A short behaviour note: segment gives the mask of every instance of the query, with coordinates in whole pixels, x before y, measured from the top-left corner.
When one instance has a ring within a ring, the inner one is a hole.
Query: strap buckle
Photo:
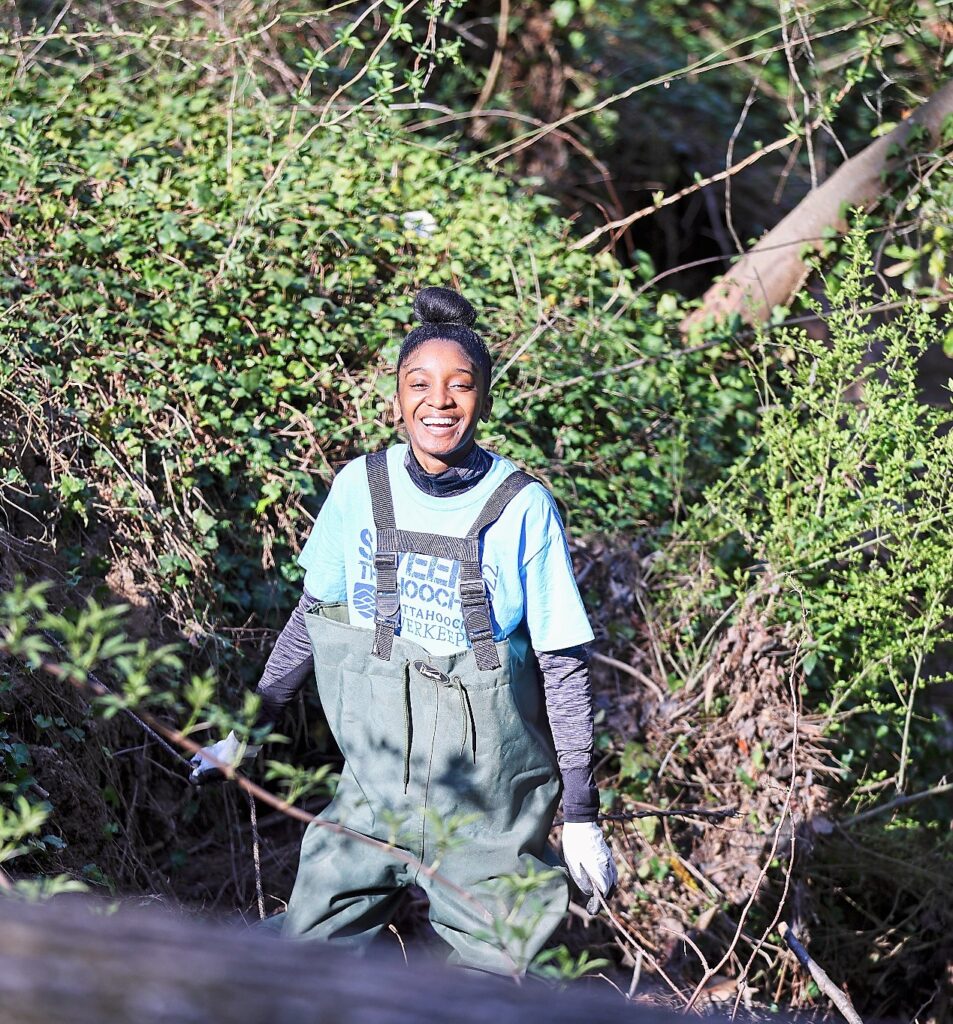
[[[400,621],[400,599],[397,591],[382,591],[378,590],[375,603],[375,623],[398,626]]]
[[[484,581],[481,577],[479,580],[467,581],[461,581],[459,584],[459,593],[462,606],[467,607],[482,605],[486,603],[488,598],[486,586]]]
[[[396,552],[390,552],[387,551],[375,553],[374,560],[375,570],[378,572],[389,570],[396,572],[398,565],[398,556]]]

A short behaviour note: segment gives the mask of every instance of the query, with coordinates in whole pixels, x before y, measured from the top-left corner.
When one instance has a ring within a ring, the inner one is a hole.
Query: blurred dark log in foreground
[[[290,942],[239,928],[173,917],[161,911],[134,910],[108,915],[101,903],[97,914],[89,901],[69,899],[38,906],[0,898],[0,1021],[21,1024],[308,1024],[412,1024],[432,1022],[519,1024],[541,1019],[550,1024],[622,1020],[645,1024],[675,1024],[683,1015],[626,1003],[608,987],[561,991],[533,981],[519,986],[508,980],[434,965],[411,970],[394,957],[360,957],[327,945]]]

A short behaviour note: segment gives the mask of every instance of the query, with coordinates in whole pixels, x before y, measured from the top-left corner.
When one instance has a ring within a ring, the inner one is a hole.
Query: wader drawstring
[[[404,795],[408,791],[410,772],[410,763],[412,736],[412,721],[410,695],[410,663],[405,661],[403,688],[403,706],[405,733],[404,752],[404,775],[403,779]]]
[[[468,736],[472,737],[471,741],[472,757],[473,763],[476,764],[476,737],[475,722],[468,692],[459,677],[455,676],[450,680],[460,697],[463,722],[463,729],[460,751],[462,756]]]
[[[421,675],[433,682],[439,699],[440,685],[449,686],[456,691],[459,698],[463,728],[460,747],[460,756],[462,756],[469,737],[471,744],[471,754],[474,765],[476,761],[476,726],[469,694],[460,677],[456,676],[450,678],[422,662],[415,662],[414,666]],[[403,788],[406,795],[409,786],[413,723],[412,719],[410,662],[405,662],[402,692],[404,725]]]

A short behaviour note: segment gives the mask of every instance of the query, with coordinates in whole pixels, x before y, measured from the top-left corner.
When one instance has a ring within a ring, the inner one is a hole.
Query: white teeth
[[[447,418],[424,418],[423,423],[428,426],[450,426],[454,423],[453,419]]]

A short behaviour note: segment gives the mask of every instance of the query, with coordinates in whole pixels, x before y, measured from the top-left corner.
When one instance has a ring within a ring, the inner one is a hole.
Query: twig
[[[638,358],[629,362],[592,371],[558,383],[547,384],[528,392],[521,392],[514,400],[524,401],[547,394],[552,391],[591,381],[606,376],[627,372],[666,359],[675,359],[687,356],[719,346],[724,346],[729,339],[721,337],[695,346]]]
[[[853,1006],[848,996],[840,989],[834,983],[824,970],[816,963],[802,944],[798,941],[793,931],[785,922],[781,922],[780,931],[787,945],[794,953],[801,965],[808,969],[816,985],[831,1001],[850,1024],[863,1024],[863,1021]]]
[[[130,718],[173,757],[182,763],[189,765],[189,760],[184,757],[144,720],[127,707],[122,707],[123,712]],[[91,671],[87,673],[93,692],[100,696],[114,696],[113,692]],[[67,653],[64,645],[49,631],[43,630],[42,635],[59,649],[61,653]]]
[[[728,141],[724,168],[729,169],[734,163],[734,149],[749,112],[755,100],[757,91],[762,88],[763,72],[768,58],[762,61],[761,70],[754,73],[753,81],[740,114]],[[735,229],[732,208],[732,184],[731,177],[727,177],[725,184],[725,212],[726,224],[738,254],[743,253],[744,247]]]
[[[770,920],[764,928],[741,972],[732,1014],[734,1019],[744,992],[745,983],[756,956],[762,949],[771,931],[779,921],[788,897],[797,843],[792,813],[791,818],[792,834],[787,867],[784,873],[784,882],[781,897]],[[790,802],[798,766],[800,709],[797,686],[793,672],[788,677],[792,704],[793,732],[790,757],[791,779],[792,788],[787,793]],[[799,654],[803,639],[798,642],[795,654],[794,664],[799,664]],[[783,816],[778,831],[783,821]]]
[[[792,820],[791,810],[797,778],[797,763],[799,711],[792,681],[793,711],[793,739],[791,751],[791,778],[769,850],[748,898],[742,909],[734,935],[728,948],[716,965],[708,970],[696,986],[686,1006],[686,1010],[690,1010],[711,980],[730,959],[744,931],[745,922],[773,863],[779,844],[785,819]],[[796,842],[792,821],[791,842],[788,871],[785,880],[786,894]],[[754,957],[753,953],[744,971],[738,978],[738,994],[742,993],[746,974]],[[780,915],[780,906],[775,914]]]
[[[720,822],[727,819],[741,817],[741,812],[736,808],[720,808],[714,809],[691,807],[679,810],[675,809],[653,809],[613,814],[599,814],[598,821],[627,821],[651,817],[660,818],[699,818],[716,822]]]
[[[802,130],[797,130],[767,145],[755,150],[746,157],[705,178],[701,178],[671,195],[660,199],[649,206],[641,208],[624,217],[608,223],[594,230],[570,247],[570,251],[586,248],[593,242],[607,233],[613,232],[613,243],[634,223],[712,184],[722,181],[726,181],[726,200],[729,205],[729,227],[740,253],[740,243],[730,221],[730,187],[732,177],[757,162],[764,157],[802,139]],[[728,160],[732,160],[735,141],[751,102],[755,87],[753,86],[739,120],[729,142]],[[803,123],[803,135],[808,141],[809,154],[813,157],[813,152],[810,148],[811,132],[823,125],[826,117],[823,113],[812,121]]]
[[[509,12],[510,0],[501,0],[496,45],[482,90],[470,114],[479,113],[490,99],[494,90],[503,58],[509,31]]]
[[[642,966],[644,957],[643,951],[639,950],[636,955],[632,978],[627,993],[627,998],[630,1002],[634,997],[637,991],[641,977]]]
[[[445,116],[425,121],[420,121],[404,126],[403,130],[411,134],[426,129],[430,130],[445,124],[470,119],[484,120],[490,118],[512,120],[540,127],[546,125],[542,120],[523,113],[498,108],[464,111],[456,111],[444,105],[427,101],[403,104],[393,103],[388,106],[391,111],[408,110],[433,110]],[[603,161],[573,133],[568,131],[554,130],[555,137],[564,142],[581,154],[599,173],[601,182],[605,187],[613,206],[621,213],[623,206],[613,183],[612,175]]]
[[[913,676],[910,682],[910,690],[905,713],[899,764],[896,786],[898,793],[902,793],[905,787],[906,775],[909,757],[909,741],[913,710],[921,674],[925,654],[927,650],[927,640],[933,621],[934,612],[939,601],[943,600],[942,592],[933,595],[928,611],[924,616],[924,627],[916,657]]]
[[[734,56],[721,60],[716,59],[729,49],[714,52],[681,67],[639,83],[590,105],[567,114],[535,131],[528,132],[514,140],[501,143],[480,154],[479,158],[493,156],[488,165],[493,167],[567,124],[597,113],[613,104],[623,101],[644,90],[692,76],[697,76],[782,51],[784,47],[783,42],[753,50],[749,53]],[[816,34],[812,38],[817,40],[858,28],[867,27],[882,19],[877,16],[867,16]],[[752,42],[777,28],[773,26],[758,31],[734,43],[735,47]]]
[[[640,208],[627,216],[597,228],[570,246],[568,251],[574,251],[585,248],[604,235],[610,232],[621,234],[637,221],[655,213],[660,209],[678,202],[682,199],[712,184],[728,179],[770,154],[789,145],[798,139],[798,134],[792,133],[753,152],[732,166],[691,184],[649,206]]]
[[[326,119],[338,99],[372,69],[379,54],[396,31],[396,25],[392,25],[382,36],[369,55],[354,75],[347,81],[340,84],[324,105],[316,126],[324,126],[328,123]],[[409,0],[403,10],[404,18],[418,4],[420,0]],[[338,124],[343,119],[343,115],[334,120],[332,124]],[[354,27],[369,13],[365,12]],[[371,6],[378,7],[379,2]],[[273,178],[271,183],[278,178]]]
[[[257,902],[260,920],[265,920],[266,916],[265,910],[261,872],[260,847],[260,838],[258,830],[257,814],[255,800],[251,793],[247,793],[249,809],[253,848],[253,858],[255,873],[255,882]]]
[[[592,371],[559,382],[549,383],[528,391],[521,392],[511,400],[523,402],[566,388],[607,376],[623,374],[647,365],[684,358],[716,347],[729,345],[737,349],[741,343],[754,337],[753,329],[744,325],[729,334],[716,337],[704,343],[685,348],[678,348]],[[878,302],[858,309],[857,314],[875,314],[903,308],[915,303],[920,305],[953,303],[953,294],[933,294],[925,296],[913,296],[890,302]],[[808,313],[763,326],[762,331],[769,336],[788,327],[817,322],[823,322],[824,318],[816,313]],[[688,268],[703,261],[695,261],[673,271]],[[804,243],[820,240],[816,238],[803,238]],[[860,547],[865,547],[877,541],[865,541]],[[724,259],[719,256],[704,261],[709,262]],[[780,245],[771,248],[785,248]],[[665,275],[657,275],[657,280]]]
[[[942,781],[936,785],[914,794],[897,797],[882,805],[867,810],[838,823],[841,828],[849,828],[859,823],[902,806],[906,806],[934,796],[941,795],[953,791],[953,783]]]
[[[256,799],[294,819],[347,837],[363,845],[371,846],[404,863],[451,890],[468,904],[489,924],[494,918],[487,908],[469,893],[411,854],[383,841],[373,838],[339,823],[322,819],[303,810],[274,795],[246,778],[231,765],[220,760],[176,729],[166,726],[148,713],[144,712],[136,719],[151,732],[155,731],[193,755],[201,752],[205,760],[220,770],[224,776]],[[86,672],[86,680],[80,680],[60,665],[43,659],[39,661],[34,667],[80,690],[87,690],[97,697],[114,696],[107,688]],[[0,651],[9,649],[0,637]],[[177,753],[179,760],[187,760]]]
[[[590,652],[591,659],[614,668],[631,676],[651,690],[661,703],[664,699],[664,695],[660,687],[648,676],[629,664],[597,652]]]
[[[59,12],[36,44],[26,56],[25,58],[20,61],[16,77],[20,77],[25,73],[26,69],[40,51],[51,38],[55,38],[58,27],[71,8],[72,0],[68,1]]]
[[[513,364],[531,347],[544,332],[554,326],[552,321],[542,317],[527,339],[519,346],[502,366],[495,370],[491,382],[491,387],[495,386],[498,381],[503,378]]]
[[[608,918],[619,935],[623,936],[634,948],[638,957],[647,959],[650,965],[668,986],[676,997],[683,1001],[684,996],[682,992],[664,970],[658,961],[646,950],[642,946],[612,911],[603,895],[597,887],[593,886],[593,894],[591,902],[595,901],[605,912]]]
[[[71,44],[105,40],[126,39],[150,42],[178,43],[196,41],[195,37],[186,40],[177,35],[148,33],[134,30],[120,30],[114,26],[108,30],[87,29],[80,31],[52,33],[49,29],[17,36],[10,38],[9,42],[19,44],[35,42],[45,43],[51,39]],[[266,24],[241,35],[216,40],[203,39],[210,49],[214,50],[240,43],[264,34],[282,18],[279,14]]]

